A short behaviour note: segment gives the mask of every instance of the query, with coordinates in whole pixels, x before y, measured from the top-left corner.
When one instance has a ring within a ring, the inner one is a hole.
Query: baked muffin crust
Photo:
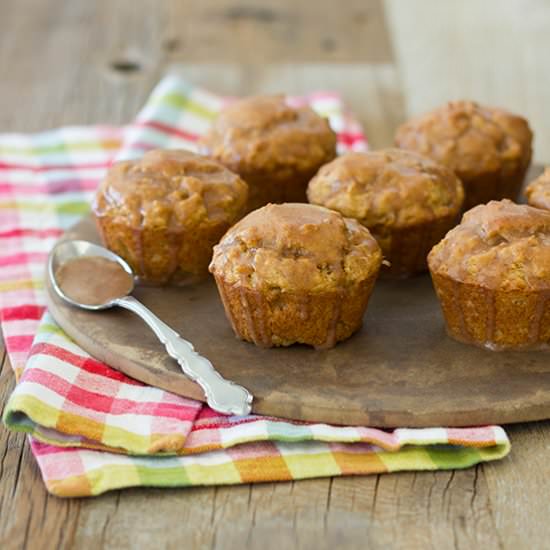
[[[286,346],[296,343],[308,344],[318,348],[329,348],[352,335],[360,327],[382,260],[381,252],[375,240],[366,229],[355,221],[343,218],[340,214],[315,205],[286,203],[281,205],[268,205],[253,212],[230,229],[215,248],[210,270],[214,275],[227,316],[237,336],[261,346]]]
[[[182,283],[207,275],[213,247],[227,229],[243,215],[247,198],[247,186],[238,176],[216,161],[184,150],[154,150],[145,154],[141,159],[117,163],[111,167],[96,193],[93,209],[99,231],[106,246],[124,258],[142,280],[153,284]]]
[[[336,290],[372,276],[378,269],[382,260],[381,252],[375,240],[366,229],[354,220],[344,218],[337,213],[322,207],[304,204],[287,203],[282,205],[269,205],[250,214],[230,229],[215,248],[210,268],[211,272],[222,275],[227,283],[243,285],[254,290],[273,289],[284,291],[326,292]]]
[[[502,200],[475,207],[464,215],[462,223],[449,232],[443,241],[434,247],[429,256],[429,264],[432,272],[449,277],[456,281],[468,284],[473,284],[492,290],[526,290],[530,291],[550,289],[550,213],[527,205],[519,205],[507,200]]]
[[[323,166],[308,186],[308,201],[336,210],[345,216],[356,219],[369,230],[376,239],[390,265],[383,268],[383,274],[392,277],[406,277],[427,269],[426,258],[432,246],[439,241],[456,222],[463,202],[464,195],[462,185],[453,172],[438,163],[412,152],[396,149],[388,149],[363,153],[348,153]]]
[[[148,227],[173,229],[192,226],[203,223],[231,223],[242,212],[246,198],[247,188],[241,178],[214,160],[183,150],[153,150],[148,152],[140,159],[115,163],[108,172],[98,191],[94,205],[94,212],[99,216],[107,215],[134,228]]]
[[[495,350],[549,349],[550,338],[550,212],[525,205],[517,205],[508,200],[502,200],[475,207],[464,215],[462,223],[450,232],[430,253],[428,260],[434,286],[441,305],[449,335],[457,340]]]
[[[408,121],[398,128],[395,139],[396,145],[401,148],[415,151],[440,162],[455,172],[465,185],[466,197],[466,208],[491,199],[508,198],[515,198],[531,159],[532,133],[526,120],[501,109],[486,107],[471,101],[455,101],[447,104],[431,112]]]
[[[453,173],[442,165],[412,152],[394,149],[360,153],[348,153],[323,166],[308,185],[308,198],[311,202],[339,211],[345,216],[354,218],[367,227],[383,226],[388,227],[402,227],[426,222],[458,212],[463,201],[463,191],[461,183]]]
[[[333,159],[336,154],[336,136],[325,119],[320,116],[308,106],[294,107],[288,105],[283,95],[249,97],[235,102],[221,112],[200,144],[201,152],[210,155],[241,176],[250,186],[249,211],[270,202],[288,202],[304,200],[307,183],[321,165]]]
[[[525,190],[525,194],[530,205],[534,207],[550,210],[550,167],[546,167],[543,174],[530,183]]]

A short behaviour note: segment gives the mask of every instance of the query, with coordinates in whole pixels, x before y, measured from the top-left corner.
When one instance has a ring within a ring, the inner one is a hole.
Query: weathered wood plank
[[[383,4],[381,0],[348,0],[343,4],[337,5],[331,0],[318,0],[313,3],[302,0],[266,0],[262,2],[252,2],[229,0],[203,0],[199,2],[173,0],[170,5],[167,21],[168,31],[162,43],[173,61],[186,63],[211,61],[248,64],[255,63],[263,65],[268,58],[270,63],[299,63],[315,61],[330,62],[365,62],[372,63],[389,62],[392,58],[391,44],[386,28]]]
[[[247,3],[211,0],[198,2],[172,0],[165,2],[120,0],[114,4],[109,0],[93,2],[61,0],[27,0],[23,3],[9,2],[2,6],[0,42],[0,81],[2,85],[2,103],[12,107],[0,110],[0,128],[20,131],[39,130],[52,126],[96,122],[115,124],[127,121],[139,108],[166,65],[173,63],[215,62],[254,66],[254,71],[266,66],[265,61],[286,63],[325,62],[390,62],[392,55],[380,0],[362,1],[352,0],[344,11],[328,0],[312,5],[306,2],[274,1],[254,7]],[[244,83],[239,80],[241,94]]]
[[[506,427],[513,445],[512,453],[505,461],[486,464],[483,468],[487,483],[487,491],[490,496],[490,503],[495,525],[505,548],[546,548],[550,539],[550,523],[547,518],[550,505],[550,498],[548,492],[548,481],[550,474],[550,421],[545,421]]]

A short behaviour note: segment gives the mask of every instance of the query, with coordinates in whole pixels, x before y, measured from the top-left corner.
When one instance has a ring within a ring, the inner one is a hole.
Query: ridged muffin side
[[[449,335],[457,340],[495,350],[508,349],[532,349],[547,348],[550,343],[550,212],[503,200],[481,205],[466,213],[461,224],[455,228],[431,251],[428,260],[434,286],[442,307]]]
[[[318,348],[329,348],[352,335],[360,327],[382,260],[380,248],[367,230],[359,224],[327,209],[311,205],[286,203],[281,205],[268,205],[251,213],[228,231],[215,248],[210,270],[214,275],[227,316],[238,337],[264,347],[286,346],[296,343],[308,344]]]
[[[213,247],[228,228],[244,214],[247,197],[247,186],[238,176],[214,160],[184,150],[154,150],[145,154],[141,159],[116,163],[110,169],[97,191],[93,204],[93,211],[100,234],[105,245],[127,261],[141,280],[150,284],[181,284],[207,275]]]

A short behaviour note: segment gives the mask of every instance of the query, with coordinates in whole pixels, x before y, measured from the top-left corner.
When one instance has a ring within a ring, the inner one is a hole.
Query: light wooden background
[[[0,0],[0,131],[34,131],[65,124],[124,123],[135,114],[160,76],[169,68],[180,70],[188,79],[224,93],[240,94],[268,91],[302,92],[319,88],[338,89],[361,118],[373,147],[390,145],[395,127],[406,117],[454,98],[472,98],[526,114],[536,132],[535,157],[538,162],[550,162],[550,2],[543,0],[340,0],[294,1],[164,0]],[[111,493],[95,499],[62,500],[47,496],[24,438],[0,428],[0,548],[268,548],[546,548],[549,543],[550,421],[507,427],[514,447],[508,459],[461,471],[328,479],[249,486],[171,490],[138,489]],[[13,377],[4,354],[0,376],[0,404],[13,389]]]

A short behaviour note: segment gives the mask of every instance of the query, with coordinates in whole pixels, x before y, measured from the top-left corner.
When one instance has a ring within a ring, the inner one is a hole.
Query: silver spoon
[[[61,265],[70,260],[85,256],[91,257],[96,256],[102,257],[117,263],[134,279],[134,274],[130,266],[118,255],[101,246],[82,240],[70,240],[58,243],[49,255],[48,266],[48,275],[52,286],[59,297],[74,306],[93,311],[102,310],[117,306],[128,309],[142,318],[165,346],[167,353],[179,363],[185,375],[198,383],[204,391],[208,405],[213,409],[224,414],[246,415],[251,412],[252,394],[243,387],[222,377],[214,368],[210,361],[196,352],[192,344],[184,339],[135,298],[129,295],[133,290],[133,284],[128,294],[98,305],[92,305],[76,302],[64,293],[56,278],[56,272]]]

